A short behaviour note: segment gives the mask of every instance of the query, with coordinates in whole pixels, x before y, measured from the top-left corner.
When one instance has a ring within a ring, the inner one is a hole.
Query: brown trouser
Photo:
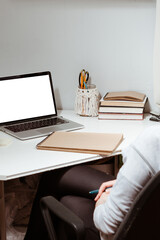
[[[39,203],[41,197],[51,195],[55,197],[75,213],[84,221],[85,229],[85,240],[99,240],[99,232],[95,227],[93,221],[93,213],[95,204],[94,199],[95,195],[89,194],[89,191],[99,188],[102,182],[108,181],[114,179],[113,175],[108,175],[103,172],[97,170],[89,167],[80,165],[81,166],[69,167],[65,168],[51,171],[44,173],[41,177],[38,188],[33,205],[26,235],[24,240],[36,240],[34,239],[43,240],[47,240],[48,236],[46,230],[41,214]],[[64,233],[63,237],[61,229],[58,234],[61,234],[60,239],[63,240],[68,239]],[[68,238],[71,240],[71,237]],[[59,227],[56,228],[59,229]]]

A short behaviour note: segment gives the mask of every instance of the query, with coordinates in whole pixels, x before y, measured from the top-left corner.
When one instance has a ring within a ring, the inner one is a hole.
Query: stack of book
[[[121,92],[110,92],[106,94],[105,95],[105,96],[101,98],[100,102],[98,115],[98,119],[117,119],[128,120],[126,119],[135,120],[142,120],[144,117],[144,110],[147,99],[146,95],[138,92],[132,91],[125,91]]]

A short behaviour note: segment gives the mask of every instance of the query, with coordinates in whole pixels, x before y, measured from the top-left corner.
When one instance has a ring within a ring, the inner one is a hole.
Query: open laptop
[[[51,73],[47,71],[47,72],[34,73],[0,78],[0,130],[1,130],[19,139],[24,140],[44,136],[56,131],[68,131],[82,128],[84,125],[57,116],[56,104],[52,82]]]

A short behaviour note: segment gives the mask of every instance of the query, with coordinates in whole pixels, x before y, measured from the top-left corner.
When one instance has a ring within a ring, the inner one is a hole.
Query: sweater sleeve
[[[151,173],[150,170],[139,154],[130,146],[126,150],[123,154],[125,160],[125,164],[121,168],[117,176],[117,180],[110,193],[105,203],[100,205],[95,208],[94,215],[94,221],[95,225],[99,230],[102,235],[111,235],[115,233],[118,227],[123,220],[131,205],[135,198],[142,188],[151,177]]]

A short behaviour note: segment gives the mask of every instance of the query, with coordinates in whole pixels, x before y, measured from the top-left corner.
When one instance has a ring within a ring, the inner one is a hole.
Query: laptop
[[[25,140],[48,135],[53,132],[58,131],[69,131],[78,129],[83,128],[83,125],[69,120],[59,116],[57,116],[57,112],[56,103],[52,81],[51,73],[48,71],[44,72],[19,75],[15,76],[3,77],[0,78],[0,107],[1,111],[0,116],[0,130],[1,130],[21,140]]]

